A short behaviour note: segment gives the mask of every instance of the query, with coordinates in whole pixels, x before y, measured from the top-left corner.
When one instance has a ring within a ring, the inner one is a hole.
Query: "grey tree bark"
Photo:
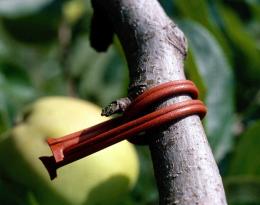
[[[159,4],[156,0],[93,0],[94,14],[95,18],[91,39],[93,47],[103,52],[108,46],[111,41],[111,35],[114,31],[118,36],[123,47],[129,67],[130,82],[130,86],[128,99],[118,100],[113,103],[102,112],[105,116],[119,111],[123,111],[129,102],[144,89],[165,82],[176,80],[185,79],[183,64],[187,50],[187,44],[185,36],[181,31],[167,16]],[[221,178],[210,148],[203,128],[200,120],[198,116],[189,116],[184,119],[174,122],[157,130],[147,134],[151,139],[149,145],[152,157],[155,175],[159,192],[159,200],[161,205],[170,205],[174,204],[189,205],[197,204],[204,205],[222,205],[227,204]],[[157,107],[159,107],[189,99],[189,96],[179,96],[168,100]],[[99,40],[107,34],[109,38],[106,42]],[[105,27],[111,28],[106,31]],[[99,22],[99,27],[95,22]],[[99,35],[101,30],[103,33]]]

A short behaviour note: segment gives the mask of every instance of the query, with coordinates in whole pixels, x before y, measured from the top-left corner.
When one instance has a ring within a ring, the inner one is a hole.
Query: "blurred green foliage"
[[[187,76],[197,84],[201,91],[201,95],[210,110],[204,121],[208,138],[222,174],[229,204],[236,205],[260,205],[260,82],[260,1],[256,0],[160,0],[162,5],[170,16],[177,22],[186,35],[189,41],[189,53],[185,67]],[[88,39],[90,22],[92,11],[89,0],[23,0],[0,1],[0,133],[4,133],[15,124],[15,116],[26,105],[36,99],[48,95],[72,95],[91,101],[103,106],[115,99],[125,96],[128,83],[128,72],[122,51],[117,39],[107,52],[101,54],[97,53],[90,47]],[[149,153],[148,149],[138,147],[141,164],[141,174],[139,182],[133,191],[121,204],[127,205],[131,204],[146,205],[157,204],[158,195],[156,190]],[[12,184],[1,175],[0,180],[0,204],[19,204],[23,197],[27,204],[37,204],[32,193],[25,194],[18,190],[10,189],[17,198],[9,196],[8,191]]]

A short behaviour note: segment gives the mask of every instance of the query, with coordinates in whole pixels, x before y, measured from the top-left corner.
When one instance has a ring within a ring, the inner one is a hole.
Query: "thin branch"
[[[148,87],[164,82],[175,80],[185,79],[183,67],[183,61],[186,55],[187,49],[187,45],[185,37],[178,27],[168,18],[159,4],[156,0],[94,0],[97,5],[105,11],[109,19],[115,32],[118,36],[124,49],[129,68],[130,80],[130,88],[143,86]],[[159,192],[160,200],[160,205],[168,205],[177,204],[186,205],[201,204],[222,205],[226,204],[225,195],[221,178],[206,137],[200,120],[198,116],[191,116],[181,120],[147,134],[147,137],[151,139],[149,144],[153,161],[155,175]],[[167,101],[158,106],[159,107],[189,99],[189,96],[178,96]]]

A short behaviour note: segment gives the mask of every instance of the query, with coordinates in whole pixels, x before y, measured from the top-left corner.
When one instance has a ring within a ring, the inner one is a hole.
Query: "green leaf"
[[[260,202],[260,177],[256,177],[236,176],[232,176],[224,179],[224,184],[227,197],[228,201],[230,205],[258,205]]]
[[[0,93],[0,135],[11,127],[12,122],[11,117],[9,113],[8,105],[7,102],[5,94],[3,91],[3,84],[4,83],[0,82],[0,88],[1,88]],[[0,75],[0,80],[1,82],[1,73]]]
[[[238,144],[231,159],[231,163],[228,172],[228,177],[224,180],[226,188],[228,198],[232,204],[236,204],[236,205],[241,203],[246,204],[259,204],[260,202],[260,149],[260,120],[253,123],[242,135],[239,140]]]
[[[215,16],[213,11],[209,9],[209,5],[208,5],[207,1],[203,0],[189,1],[191,0],[173,0],[174,4],[176,7],[178,12],[180,12],[180,17],[183,19],[188,19],[193,20],[201,24],[209,30],[215,37],[225,52],[227,56],[227,60],[231,61],[231,56],[232,52],[230,47],[229,47],[228,43],[219,27],[218,27],[214,21]]]
[[[258,50],[259,51],[260,51],[260,17],[259,18],[259,19],[256,19],[252,20],[248,26],[248,31],[249,31],[251,36],[253,36],[253,37],[256,41],[256,47]],[[259,12],[260,13],[260,10],[259,8]],[[259,14],[259,17],[260,15],[260,14]]]
[[[30,14],[39,10],[53,1],[53,0],[11,0],[1,0],[0,3],[0,16],[11,17],[18,17],[18,16]]]
[[[82,18],[87,8],[85,7],[87,6],[83,0],[73,0],[66,2],[63,6],[62,12],[63,10],[63,15],[67,22],[72,25],[76,23],[80,18]]]
[[[30,14],[24,15],[14,18],[7,17],[3,17],[1,22],[4,29],[6,33],[14,39],[21,42],[35,44],[42,44],[42,46],[45,46],[46,42],[51,43],[57,40],[58,30],[62,20],[62,1],[55,1],[51,4],[49,4],[37,12]]]
[[[236,148],[233,158],[231,162],[229,173],[231,175],[256,175],[260,177],[260,157],[259,159],[260,153],[260,120],[258,120],[251,125],[241,137],[239,143]]]
[[[35,95],[35,91],[32,87],[32,85],[30,81],[30,79],[26,72],[17,66],[17,65],[5,62],[1,63],[0,64],[0,70],[2,74],[6,80],[4,81],[2,85],[3,91],[7,97],[8,101],[13,101],[8,103],[10,103],[19,107],[18,104],[20,103],[24,103],[28,101],[28,99],[32,99]]]
[[[93,96],[95,95],[96,99],[103,106],[112,101],[121,97],[124,97],[123,94],[126,94],[127,86],[126,72],[123,71],[124,66],[121,60],[113,47],[112,46],[106,54],[99,54],[93,59],[97,59],[91,64],[89,64],[87,70],[85,72],[81,82],[81,93],[89,94]]]
[[[253,16],[259,20],[260,18],[260,4],[259,0],[245,0],[248,5],[249,5],[251,9],[253,14],[255,15]]]
[[[198,87],[200,92],[199,93],[199,98],[204,101],[206,97],[207,89],[204,81],[200,74],[200,72],[197,68],[197,66],[194,58],[192,54],[191,49],[189,49],[188,52],[187,58],[185,60],[185,69],[187,72],[187,77],[195,82],[196,82],[196,86]]]
[[[222,23],[224,24],[223,28],[230,41],[232,42],[233,46],[236,50],[235,57],[236,69],[239,74],[238,76],[246,82],[253,84],[258,82],[260,79],[260,57],[259,59],[260,53],[257,48],[255,39],[247,32],[243,24],[239,18],[236,13],[226,7],[222,6],[218,6],[218,10],[222,19]]]
[[[16,65],[5,62],[0,62],[0,119],[0,133],[7,131],[13,124],[15,120],[15,116],[18,111],[26,104],[32,100],[36,97],[36,90],[32,86],[30,79],[26,72],[20,68]]]
[[[6,176],[5,175],[5,174],[0,172],[0,204],[3,205],[11,204],[12,205],[23,205],[21,204],[28,205],[40,205],[37,201],[35,196],[32,191],[31,192],[28,188],[23,185],[19,183],[14,181]]]
[[[27,197],[27,201],[28,205],[40,205],[35,196],[33,192],[29,191],[28,191],[26,195]]]
[[[83,35],[82,37],[78,39],[73,49],[72,54],[69,60],[70,64],[70,68],[71,75],[75,78],[78,83],[79,92],[82,97],[95,102],[103,106],[118,98],[122,97],[126,94],[127,86],[127,71],[125,66],[114,46],[111,46],[107,52],[100,54],[96,52],[90,47],[87,36]]]
[[[233,140],[232,135],[233,115],[234,109],[233,105],[234,103],[233,74],[220,46],[211,34],[202,26],[192,21],[186,21],[180,24],[181,27],[188,38],[191,52],[196,67],[192,68],[198,70],[193,72],[198,72],[206,88],[206,92],[205,101],[208,108],[208,112],[205,121],[206,130],[216,159],[218,160],[222,159],[227,152],[231,148]]]
[[[4,174],[0,172],[0,204],[6,205],[9,204],[16,205],[27,204],[29,203],[25,203],[26,201],[26,196],[27,188],[18,183],[11,180],[4,175]]]

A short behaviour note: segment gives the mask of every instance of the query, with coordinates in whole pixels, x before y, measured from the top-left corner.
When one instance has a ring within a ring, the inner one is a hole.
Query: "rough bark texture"
[[[159,4],[156,0],[93,0],[108,14],[109,20],[112,23],[114,31],[118,36],[123,46],[129,67],[130,81],[130,88],[146,87],[150,87],[160,83],[174,80],[185,79],[183,63],[186,54],[187,46],[186,40],[183,34],[178,28],[167,16]],[[150,148],[154,166],[154,171],[158,187],[161,205],[171,204],[191,205],[195,204],[216,205],[221,205],[226,204],[225,194],[217,166],[215,162],[200,120],[198,116],[191,116],[147,134],[151,139],[150,144]],[[190,96],[177,96],[157,106],[159,107],[188,99]]]

